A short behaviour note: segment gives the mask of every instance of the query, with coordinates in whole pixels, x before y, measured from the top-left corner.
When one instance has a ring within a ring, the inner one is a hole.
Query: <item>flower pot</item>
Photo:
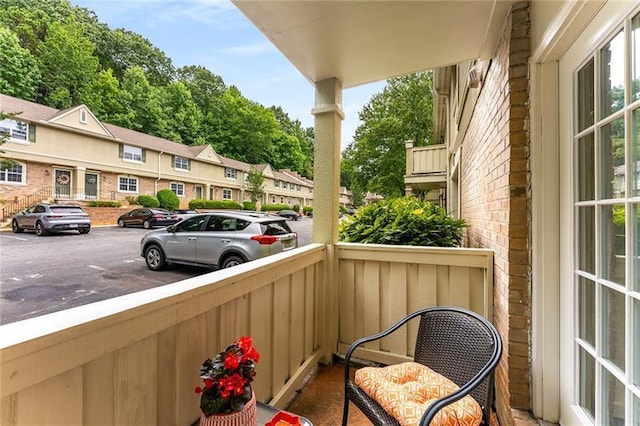
[[[204,413],[201,412],[200,421],[200,426],[253,426],[257,425],[257,408],[255,395],[252,391],[252,397],[244,406],[241,411],[229,414],[214,414],[208,417],[205,417]]]

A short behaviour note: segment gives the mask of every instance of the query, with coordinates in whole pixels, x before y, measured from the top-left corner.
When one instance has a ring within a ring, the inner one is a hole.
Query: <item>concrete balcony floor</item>
[[[321,364],[302,389],[298,390],[298,395],[289,406],[288,411],[307,418],[316,426],[339,426],[342,420],[344,376],[344,364],[338,361],[329,366]],[[349,410],[349,426],[367,426],[373,424],[352,404]],[[490,426],[499,426],[497,418],[492,412]],[[351,375],[356,370],[352,366]]]

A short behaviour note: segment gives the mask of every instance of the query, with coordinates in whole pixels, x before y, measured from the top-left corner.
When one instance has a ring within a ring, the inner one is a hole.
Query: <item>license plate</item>
[[[76,224],[71,224],[70,223],[69,228],[78,228],[78,225]]]

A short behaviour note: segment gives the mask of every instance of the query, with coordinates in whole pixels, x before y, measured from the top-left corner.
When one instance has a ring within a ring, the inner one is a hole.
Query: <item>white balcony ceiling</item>
[[[489,58],[513,2],[505,0],[393,1],[281,1],[233,0],[233,2],[253,23],[311,83],[335,77],[347,88],[419,71],[437,68],[476,58]]]

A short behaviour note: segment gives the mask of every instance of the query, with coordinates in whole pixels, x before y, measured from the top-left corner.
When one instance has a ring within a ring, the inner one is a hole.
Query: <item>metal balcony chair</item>
[[[416,339],[414,361],[425,365],[456,383],[459,389],[431,404],[421,418],[420,425],[428,425],[439,410],[469,394],[479,403],[483,413],[482,423],[488,426],[494,394],[494,371],[498,364],[502,353],[502,342],[496,329],[489,321],[477,314],[468,310],[452,307],[433,307],[419,310],[410,314],[386,330],[374,335],[358,339],[347,349],[345,361],[345,389],[342,425],[346,426],[348,421],[349,401],[353,402],[369,419],[375,425],[401,425],[398,421],[384,410],[377,402],[350,380],[349,371],[350,360],[355,349],[362,344],[383,338],[396,330],[413,318],[420,317],[420,323]]]

